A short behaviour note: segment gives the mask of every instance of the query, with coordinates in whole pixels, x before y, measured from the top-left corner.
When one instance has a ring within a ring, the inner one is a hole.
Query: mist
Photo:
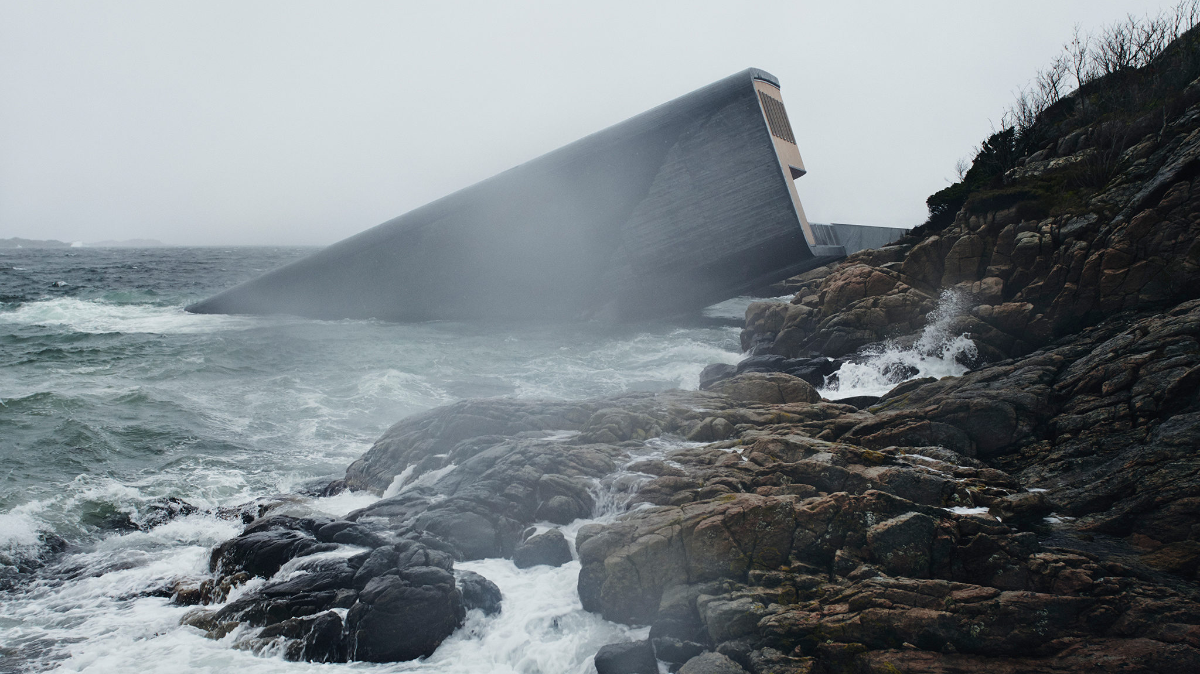
[[[0,215],[0,237],[51,238],[69,241],[144,238],[185,245],[330,244],[749,66],[777,75],[808,172],[797,184],[810,220],[911,227],[925,219],[925,198],[954,178],[954,163],[990,132],[1014,93],[1058,52],[1076,24],[1095,29],[1127,14],[1157,13],[1169,3],[1089,1],[968,6],[952,2],[894,5],[879,3],[596,3],[586,6],[545,3],[448,3],[424,7],[375,2],[330,5],[313,3],[7,2],[0,4]]]

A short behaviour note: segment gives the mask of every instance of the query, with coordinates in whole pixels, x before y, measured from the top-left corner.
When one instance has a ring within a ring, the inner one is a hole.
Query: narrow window
[[[783,103],[779,100],[759,90],[758,93],[767,119],[769,128],[772,135],[792,144],[796,143]]]

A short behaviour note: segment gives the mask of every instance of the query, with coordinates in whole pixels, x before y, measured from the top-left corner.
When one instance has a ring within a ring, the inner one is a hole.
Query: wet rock
[[[650,640],[627,642],[606,645],[599,650],[594,659],[597,674],[657,674],[658,670],[657,661]]]
[[[820,396],[810,384],[797,377],[781,373],[746,373],[721,381],[711,386],[709,390],[743,402],[775,404],[792,403],[814,403],[820,401]]]
[[[657,659],[674,664],[682,664],[699,655],[707,650],[706,646],[700,643],[682,640],[670,637],[660,637],[651,639]]]
[[[512,558],[515,565],[519,568],[528,568],[539,565],[544,565],[556,567],[572,561],[572,557],[569,544],[561,531],[557,529],[553,529],[531,537],[522,543],[515,551]]]
[[[453,544],[464,559],[479,559],[511,555],[516,546],[519,534],[523,528],[521,523],[496,513],[477,504],[464,501],[442,502],[413,519],[413,526],[436,536]]]
[[[139,529],[146,530],[159,526],[180,517],[200,512],[200,508],[175,497],[167,497],[150,502],[143,507],[134,519]]]
[[[702,370],[699,376],[699,386],[700,390],[706,390],[717,382],[733,376],[737,373],[737,366],[723,363],[715,363],[707,366]]]
[[[770,354],[764,354],[760,355],[751,355],[739,362],[735,367],[735,374],[739,374],[757,372],[761,373],[780,372],[784,370],[785,364],[788,360],[785,356]]]
[[[710,652],[691,658],[679,669],[679,674],[747,674],[745,669],[725,655]]]
[[[752,635],[757,631],[757,624],[766,613],[766,607],[754,598],[745,596],[720,599],[707,596],[698,597],[697,607],[708,630],[710,643],[720,643]]]
[[[610,620],[646,624],[654,621],[666,587],[683,582],[690,583],[741,576],[751,567],[776,568],[787,561],[795,520],[791,501],[783,499],[772,499],[750,494],[731,494],[723,498],[672,508],[655,508],[631,514],[623,522],[590,536],[581,535],[577,542],[582,567],[579,580],[580,597],[586,609],[599,612]]]
[[[500,590],[494,583],[477,573],[471,571],[461,570],[455,572],[457,586],[461,593],[464,608],[468,610],[478,609],[488,616],[500,612],[502,604],[502,595]]]
[[[428,456],[452,452],[459,443],[474,438],[542,431],[578,431],[601,406],[596,403],[559,403],[539,401],[532,402],[507,399],[487,399],[462,401],[402,420],[389,429],[362,458],[352,464],[347,471],[346,484],[349,489],[365,489],[381,493],[390,485],[394,476]]]
[[[662,428],[656,419],[652,416],[621,408],[606,408],[598,411],[586,422],[581,430],[581,437],[589,441],[605,443],[617,443],[632,440],[644,440],[662,435]]]
[[[930,517],[919,513],[911,512],[874,525],[866,531],[867,541],[876,564],[880,570],[889,575],[922,578],[930,576],[933,540],[937,530],[937,523]]]
[[[833,400],[832,402],[840,404],[850,405],[858,409],[865,409],[873,405],[882,399],[878,396],[852,396],[854,397],[841,398]]]
[[[557,524],[568,524],[577,519],[589,517],[596,505],[586,482],[554,474],[544,474],[537,482],[536,493],[539,503],[535,517]]]
[[[702,585],[691,585],[679,583],[667,586],[663,591],[650,633],[652,640],[664,640],[664,647],[674,653],[672,657],[681,659],[672,659],[660,653],[660,659],[681,663],[704,649],[692,653],[690,644],[708,643],[707,629],[697,607],[697,600],[706,588]]]
[[[1143,561],[1150,566],[1175,574],[1187,577],[1196,577],[1200,567],[1200,542],[1188,540],[1168,544],[1157,550],[1142,557]]]
[[[286,660],[325,663],[346,662],[346,650],[342,635],[342,620],[335,612],[326,612],[313,617],[289,619],[259,630],[256,640],[262,642],[283,640],[287,643],[282,651]]]
[[[990,507],[989,513],[1007,523],[1025,525],[1039,523],[1054,511],[1054,506],[1042,493],[1026,492],[1008,495],[994,501]]]
[[[212,553],[210,564],[212,570],[220,570],[222,574],[229,575],[243,571],[253,576],[272,577],[287,560],[336,549],[337,544],[320,542],[303,529],[263,528],[245,533],[218,546]]]
[[[726,420],[720,417],[706,417],[688,433],[687,439],[691,441],[708,442],[722,440],[730,437],[736,433],[735,427]]]
[[[356,594],[352,586],[356,572],[352,560],[338,559],[328,559],[297,569],[303,572],[279,582],[270,583],[254,591],[249,592],[228,603],[216,613],[217,622],[237,621],[255,626],[269,626],[289,619],[314,615],[333,608],[346,608],[353,602]]]
[[[858,671],[879,674],[898,672],[916,674],[975,674],[1028,674],[1044,672],[1067,674],[1090,674],[1094,672],[1132,672],[1148,674],[1167,671],[1188,671],[1200,665],[1200,652],[1190,645],[1165,643],[1147,639],[1115,639],[1096,642],[1085,641],[1065,644],[1061,651],[1044,657],[1027,656],[1004,658],[934,652],[916,649],[871,651],[857,656]]]
[[[461,625],[465,612],[452,575],[445,570],[435,567],[409,567],[396,576],[389,575],[373,578],[362,591],[346,616],[349,659],[376,662],[406,661],[428,656]]]
[[[385,575],[398,573],[400,567],[399,554],[394,547],[384,546],[372,550],[361,562],[351,582],[352,587],[361,591],[374,578]]]
[[[386,544],[384,539],[359,524],[343,520],[339,520],[325,524],[317,528],[313,534],[318,541],[329,543],[335,543],[370,548],[376,548]]]

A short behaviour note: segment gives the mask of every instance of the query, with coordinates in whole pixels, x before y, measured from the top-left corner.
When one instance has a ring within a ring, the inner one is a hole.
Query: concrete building
[[[835,226],[814,229],[807,221],[793,181],[806,173],[775,77],[764,71],[750,68],[438,200],[188,308],[201,313],[293,314],[318,318],[374,318],[393,320],[496,318],[575,319],[600,317],[619,320],[694,310],[818,266],[847,254]]]

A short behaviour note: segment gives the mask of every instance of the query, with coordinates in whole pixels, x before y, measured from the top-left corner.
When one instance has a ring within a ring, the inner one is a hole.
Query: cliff
[[[1200,201],[1192,182],[1200,172],[1200,81],[1199,34],[1194,30],[1184,35],[1152,65],[1091,83],[1046,111],[1017,139],[1012,128],[989,137],[963,181],[930,197],[931,219],[892,246],[860,252],[824,274],[811,274],[798,282],[791,307],[760,303],[750,309],[742,345],[750,352],[797,356],[849,354],[866,344],[907,334],[920,327],[944,290],[955,290],[970,298],[973,307],[958,325],[980,343],[988,360],[1019,356],[1123,311],[1163,309],[1200,296],[1200,226],[1194,220]],[[943,209],[954,203],[960,206],[947,224]],[[1177,90],[1167,85],[1187,79]],[[1006,159],[1024,148],[1030,153]]]

